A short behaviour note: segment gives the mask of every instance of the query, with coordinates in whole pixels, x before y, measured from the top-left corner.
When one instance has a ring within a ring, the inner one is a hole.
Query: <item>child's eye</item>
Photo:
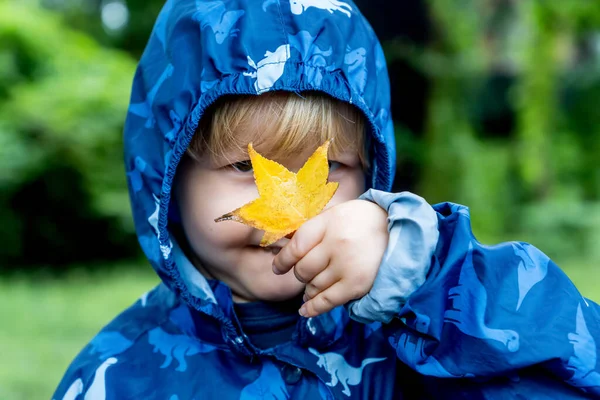
[[[230,165],[230,167],[239,172],[243,172],[243,173],[252,171],[253,170],[252,165],[250,160],[244,160],[246,161],[241,161]]]
[[[331,173],[338,169],[338,168],[342,166],[343,165],[339,162],[330,160],[328,161],[329,169],[329,173]]]

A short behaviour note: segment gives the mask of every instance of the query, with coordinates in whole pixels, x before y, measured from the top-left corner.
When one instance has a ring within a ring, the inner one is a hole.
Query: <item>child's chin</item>
[[[301,287],[287,288],[277,288],[280,290],[274,290],[274,288],[268,288],[271,290],[266,290],[256,296],[262,301],[275,302],[282,302],[290,300],[295,298],[299,296],[303,292],[304,288],[302,285]]]

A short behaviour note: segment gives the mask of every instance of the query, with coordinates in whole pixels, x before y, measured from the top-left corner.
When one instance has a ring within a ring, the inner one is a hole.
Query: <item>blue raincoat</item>
[[[396,162],[387,72],[383,52],[374,32],[350,0],[169,0],[161,11],[135,75],[125,131],[125,160],[135,225],[142,248],[162,282],[104,328],[75,358],[55,392],[53,399],[382,399],[420,398],[477,399],[545,399],[600,398],[600,369],[598,365],[600,306],[582,297],[572,283],[550,259],[531,245],[514,242],[490,247],[479,243],[472,235],[468,208],[449,203],[430,206],[422,199],[409,193],[389,194]],[[275,90],[294,91],[317,90],[358,107],[368,120],[372,174],[367,178],[372,189],[362,196],[388,210],[390,241],[372,291],[363,298],[315,318],[300,318],[292,341],[263,351],[255,347],[241,329],[234,312],[230,289],[221,282],[206,280],[189,262],[168,230],[173,179],[178,164],[207,106],[225,94],[258,94]]]

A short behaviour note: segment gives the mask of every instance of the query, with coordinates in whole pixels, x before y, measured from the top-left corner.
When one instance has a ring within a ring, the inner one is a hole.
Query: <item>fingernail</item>
[[[307,312],[306,308],[307,307],[303,306],[299,309],[299,314],[304,317],[306,316]]]
[[[272,270],[275,275],[279,275],[280,273],[276,266],[275,265],[274,263],[272,266]]]
[[[303,297],[303,302],[307,302],[308,300],[308,298],[306,294],[304,294]]]

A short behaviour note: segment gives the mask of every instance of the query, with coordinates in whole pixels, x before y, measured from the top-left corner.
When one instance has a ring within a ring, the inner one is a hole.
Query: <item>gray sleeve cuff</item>
[[[388,212],[388,220],[389,242],[373,286],[369,293],[360,299],[349,302],[346,306],[351,318],[363,323],[379,322],[386,323],[391,321],[394,316],[398,314],[410,295],[423,284],[430,267],[431,258],[437,245],[439,236],[437,215],[433,208],[422,198],[414,194],[407,192],[394,194],[371,189],[359,198],[377,204]]]

